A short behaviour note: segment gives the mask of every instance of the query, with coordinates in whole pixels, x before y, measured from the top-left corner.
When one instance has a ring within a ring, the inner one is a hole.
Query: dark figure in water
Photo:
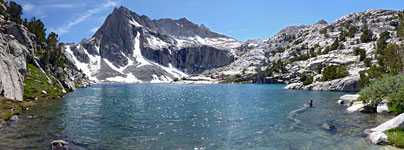
[[[313,100],[310,100],[309,104],[310,106],[311,108],[313,104]]]
[[[334,125],[330,125],[329,128],[330,129],[335,129],[335,126]]]

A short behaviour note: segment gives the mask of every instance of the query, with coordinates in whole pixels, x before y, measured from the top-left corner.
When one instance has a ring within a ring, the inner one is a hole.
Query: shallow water
[[[385,149],[390,147],[373,145],[368,142],[363,130],[374,127],[386,120],[384,116],[355,113],[351,114],[346,113],[344,106],[336,104],[337,99],[345,93],[332,92],[288,90],[283,89],[284,85],[231,84],[209,85],[138,84],[100,84],[84,89],[79,89],[60,100],[43,101],[23,115],[18,122],[10,124],[0,132],[0,149],[47,149],[50,142],[56,139],[63,139],[73,144],[74,148],[93,149],[253,149],[334,149],[338,150]],[[315,106],[309,107],[304,105],[312,98]],[[336,125],[336,130],[327,130],[328,125]],[[36,119],[26,119],[28,115],[37,115]]]

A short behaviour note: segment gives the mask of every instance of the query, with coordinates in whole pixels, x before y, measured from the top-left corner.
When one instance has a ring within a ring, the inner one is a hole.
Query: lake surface
[[[79,89],[60,100],[41,101],[38,106],[31,109],[25,114],[21,115],[18,122],[11,123],[0,132],[0,149],[47,149],[51,140],[62,139],[71,142],[75,149],[174,149],[182,149],[186,150],[195,149],[272,149],[276,150],[325,149],[345,150],[376,149],[388,149],[392,147],[371,145],[362,131],[369,128],[374,127],[387,119],[381,116],[356,113],[351,115],[345,112],[346,107],[336,104],[338,98],[347,93],[333,92],[286,90],[282,88],[286,85],[232,84],[206,85],[139,84],[98,84],[85,89]],[[314,106],[308,108],[307,104],[310,99],[314,99]],[[327,129],[329,125],[336,125],[336,130]],[[27,119],[28,115],[37,115],[36,119]]]

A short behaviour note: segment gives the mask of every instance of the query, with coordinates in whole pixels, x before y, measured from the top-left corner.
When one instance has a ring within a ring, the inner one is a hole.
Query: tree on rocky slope
[[[402,12],[401,10],[398,14],[399,24],[398,28],[396,32],[397,36],[402,39],[403,37],[404,39],[404,9]]]
[[[22,16],[22,6],[13,1],[10,1],[9,4],[8,13],[10,16],[10,20],[16,22],[20,24],[22,23],[21,14]]]
[[[362,35],[360,36],[360,40],[362,43],[366,43],[371,41],[373,40],[372,37],[373,39],[373,34],[372,30],[369,29],[368,26],[365,26],[362,30]]]

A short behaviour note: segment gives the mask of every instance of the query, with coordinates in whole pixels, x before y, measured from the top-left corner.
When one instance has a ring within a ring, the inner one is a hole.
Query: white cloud
[[[100,28],[98,27],[94,27],[91,29],[90,30],[88,33],[94,33]]]
[[[35,6],[29,3],[27,3],[22,6],[24,11],[30,11],[34,10]]]
[[[95,14],[110,7],[113,7],[117,5],[116,3],[112,1],[108,1],[108,2],[102,4],[98,7],[93,9],[91,9],[86,12],[82,14],[81,15],[81,16],[70,22],[66,25],[62,27],[55,29],[56,30],[50,29],[52,30],[59,34],[64,34],[70,31],[71,28],[76,25],[83,22],[84,21],[91,17]]]
[[[76,6],[72,4],[52,4],[54,5],[49,5],[49,7],[60,8],[72,8]]]

